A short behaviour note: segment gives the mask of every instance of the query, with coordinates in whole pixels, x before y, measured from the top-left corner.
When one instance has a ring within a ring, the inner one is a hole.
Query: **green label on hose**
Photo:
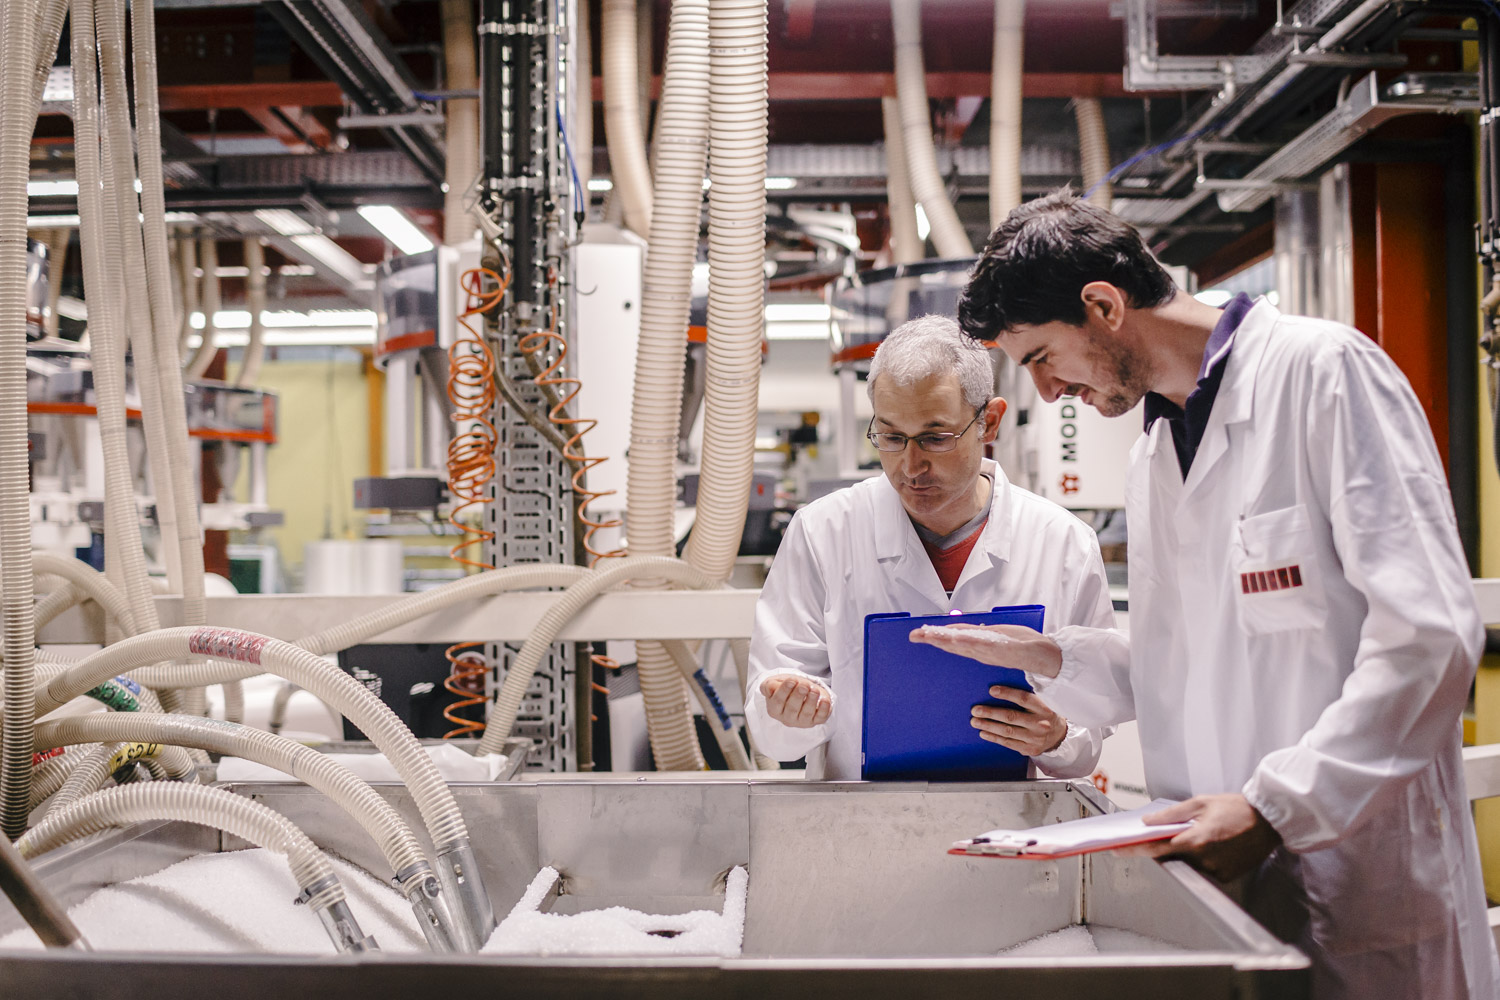
[[[110,681],[102,684],[87,692],[87,696],[99,701],[115,711],[139,712],[140,707],[135,695],[116,682]]]

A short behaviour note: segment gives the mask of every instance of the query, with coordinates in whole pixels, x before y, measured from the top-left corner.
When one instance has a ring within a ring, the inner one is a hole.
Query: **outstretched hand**
[[[1056,677],[1062,666],[1061,650],[1051,637],[1024,626],[955,624],[941,626],[925,625],[910,632],[910,641],[929,644],[944,650],[988,664],[1016,669],[1042,677]]]

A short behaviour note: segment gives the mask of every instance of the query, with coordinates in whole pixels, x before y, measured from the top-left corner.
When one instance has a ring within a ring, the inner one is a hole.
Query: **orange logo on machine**
[[[1109,790],[1109,778],[1107,772],[1097,769],[1091,777],[1091,781],[1097,790],[1102,794],[1108,795]]]
[[[1073,473],[1064,473],[1060,478],[1059,485],[1064,495],[1073,495],[1079,491],[1079,478],[1077,474]]]

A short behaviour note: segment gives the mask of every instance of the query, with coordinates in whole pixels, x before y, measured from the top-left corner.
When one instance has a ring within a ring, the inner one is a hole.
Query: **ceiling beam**
[[[274,82],[193,84],[162,85],[159,90],[162,111],[175,111],[236,108],[246,109],[288,106],[307,107],[340,107],[346,102],[338,84],[328,81]]]

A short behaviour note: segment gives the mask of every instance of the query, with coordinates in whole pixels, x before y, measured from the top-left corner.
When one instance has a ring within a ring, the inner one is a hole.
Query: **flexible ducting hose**
[[[211,236],[201,239],[198,254],[202,272],[202,311],[204,319],[200,343],[188,364],[185,375],[186,381],[193,381],[203,378],[218,352],[215,319],[221,308],[221,289],[217,269],[218,263],[217,240]]]
[[[723,706],[685,641],[678,640],[666,640],[660,643],[699,702],[706,722],[722,752],[729,768],[733,770],[755,770],[754,765],[747,754]]]
[[[107,180],[105,187],[106,211],[114,211],[110,236],[119,237],[112,252],[123,261],[125,318],[133,354],[136,383],[141,398],[142,420],[165,565],[173,585],[179,581],[181,569],[175,499],[171,484],[171,459],[154,330],[136,185],[136,174],[125,64],[124,0],[103,0],[98,9],[99,48],[105,144],[108,160],[102,164]]]
[[[644,266],[641,321],[632,404],[627,506],[630,554],[637,556],[674,555],[675,462],[677,454],[687,326],[690,318],[692,274],[699,241],[703,179],[707,156],[710,78],[708,0],[676,0],[672,5],[657,132],[656,180],[650,235]],[[648,719],[648,732],[657,766],[662,770],[703,769],[682,681],[671,657],[659,642],[637,643],[637,666]],[[672,746],[691,752],[668,758]]]
[[[266,308],[266,282],[264,250],[259,238],[252,237],[243,240],[243,252],[247,270],[247,306],[250,316],[249,336],[241,367],[234,383],[237,386],[254,388],[257,384],[264,357],[264,331],[263,314]]]
[[[764,185],[767,147],[766,3],[762,0],[710,0],[711,76],[708,333],[702,457],[696,520],[684,555],[687,561],[718,582],[728,580],[745,523],[752,472],[764,317],[765,201]]]
[[[446,116],[445,152],[444,243],[451,246],[471,241],[477,226],[465,205],[469,190],[479,172],[479,110],[477,98],[450,99],[444,104]],[[478,87],[475,44],[476,31],[471,0],[442,0],[441,9],[445,74],[445,85],[451,90],[471,90]]]
[[[26,344],[27,282],[26,188],[35,115],[33,97],[37,39],[37,4],[28,0],[6,0],[0,19],[4,47],[0,59],[0,588],[0,619],[3,623],[4,688],[4,733],[0,748],[0,831],[12,839],[25,830],[32,772],[31,753],[21,745],[31,740],[32,718],[28,707],[34,688],[34,602],[29,495]]]
[[[995,0],[994,41],[991,86],[989,216],[991,229],[997,227],[1011,211],[1021,203],[1021,122],[1024,64],[1024,38],[1025,0]]]
[[[920,0],[891,0],[894,33],[896,86],[911,185],[915,196],[929,222],[932,240],[940,257],[955,258],[972,256],[974,251],[947,193],[937,162],[925,81],[920,18]]]
[[[113,827],[149,821],[181,821],[222,830],[286,857],[304,900],[319,916],[339,952],[358,952],[377,949],[374,939],[364,936],[346,902],[344,891],[328,860],[312,841],[284,817],[257,802],[223,790],[201,786],[153,783],[103,791],[81,800],[66,809],[54,811],[15,844],[24,857],[32,857]]]
[[[1084,190],[1089,193],[1088,201],[1106,210],[1112,206],[1112,186],[1107,179],[1110,168],[1109,144],[1101,104],[1098,98],[1081,97],[1073,99],[1080,152],[1080,159]]]
[[[892,263],[898,265],[919,262],[924,256],[923,241],[919,233],[915,211],[916,205],[912,192],[907,165],[908,161],[901,125],[899,105],[895,98],[883,97],[882,104],[887,177],[888,211],[891,234]],[[904,311],[896,322],[905,321]]]
[[[47,574],[64,579],[84,597],[94,600],[109,615],[114,618],[125,635],[133,635],[137,632],[131,610],[124,596],[102,573],[80,560],[63,558],[46,553],[37,552],[33,556],[34,573],[38,575]]]
[[[181,401],[184,397],[176,317],[172,300],[173,275],[166,233],[155,28],[153,3],[131,4],[138,152],[139,157],[146,268],[162,399]],[[198,507],[199,487],[195,480],[191,449],[196,446],[188,436],[185,405],[165,406],[166,436],[170,450],[170,482],[174,505],[180,565],[172,582],[175,592],[183,594],[183,620],[186,625],[201,625],[206,621],[202,543]],[[187,697],[189,707],[200,711],[206,702],[200,690]],[[182,321],[190,326],[190,309],[184,300]],[[191,239],[186,250],[191,265]],[[226,689],[226,703],[233,695]]]
[[[51,811],[58,811],[95,792],[118,769],[137,760],[160,748],[145,744],[110,743],[96,746],[86,752],[84,759],[67,775],[60,789],[45,803]]]
[[[468,950],[487,940],[494,926],[493,912],[477,866],[462,815],[437,769],[405,724],[382,702],[352,677],[308,651],[268,637],[231,629],[182,627],[166,629],[124,640],[87,657],[48,685],[37,695],[36,714],[41,716],[103,680],[146,664],[195,657],[240,661],[297,683],[342,712],[384,752],[412,793],[437,852],[438,874],[450,899],[457,899],[466,922],[457,924],[473,934],[460,943]],[[196,683],[210,682],[213,663],[177,669],[209,675]]]
[[[229,723],[177,715],[123,714],[94,714],[38,724],[36,731],[37,752],[95,742],[144,742],[196,748],[251,760],[291,775],[327,796],[375,840],[395,876],[395,883],[411,901],[420,927],[434,951],[453,951],[454,942],[436,879],[415,835],[396,811],[366,782],[327,755],[266,732]]]
[[[589,15],[589,3],[585,0],[574,5],[576,15],[574,24],[575,42],[573,50],[572,103],[571,107],[573,126],[570,134],[574,161],[584,202],[577,210],[586,212],[589,205],[589,181],[592,177],[594,128],[594,116],[591,21]]]
[[[636,0],[602,0],[602,73],[604,92],[606,136],[613,185],[613,196],[622,200],[626,226],[644,238],[650,233],[653,204],[651,173],[647,157],[638,86],[638,49],[636,33]]]
[[[37,27],[33,80],[32,85],[33,117],[37,114],[51,70],[55,62],[63,25],[67,15],[69,0],[43,0],[38,6]],[[60,281],[55,281],[53,285],[60,285]],[[60,270],[54,267],[54,274]]]
[[[48,759],[35,767],[31,792],[30,805],[33,812],[37,809],[49,798],[60,790],[70,773],[84,761],[92,748],[85,746],[69,746],[62,755]]]
[[[197,242],[190,233],[183,233],[177,240],[177,264],[182,309],[177,336],[177,347],[179,360],[189,352],[188,342],[193,332],[192,315],[200,310],[200,284],[197,274]]]
[[[746,638],[730,639],[730,647],[741,691],[748,691],[749,660],[750,640]],[[760,753],[756,746],[754,732],[747,726],[745,731],[751,747],[751,755],[758,770],[776,770],[780,768],[780,763]]]
[[[539,664],[562,627],[599,594],[618,584],[634,579],[665,579],[696,589],[715,588],[719,582],[688,564],[672,558],[634,556],[607,562],[589,571],[587,577],[569,587],[539,619],[507,673],[490,715],[486,729],[479,746],[479,753],[498,753],[513,729],[517,714]],[[687,748],[670,748],[673,760],[688,756]]]

